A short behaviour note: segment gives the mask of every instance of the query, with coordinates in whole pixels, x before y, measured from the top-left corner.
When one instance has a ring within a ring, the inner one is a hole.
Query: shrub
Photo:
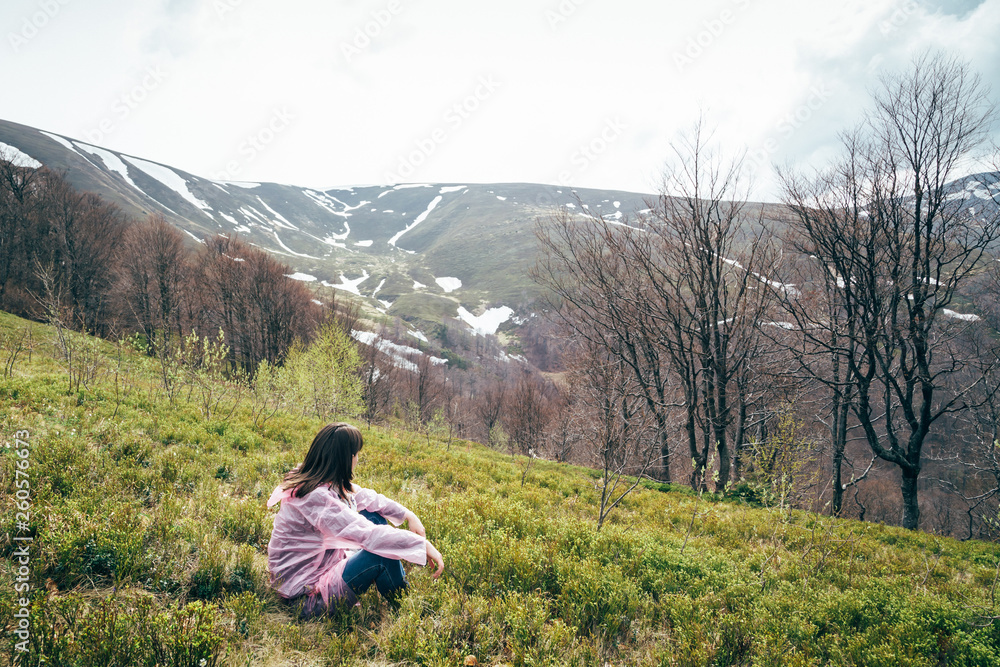
[[[353,340],[332,321],[323,326],[309,347],[295,346],[289,353],[282,370],[283,382],[288,388],[287,398],[293,406],[301,407],[304,412],[325,421],[336,415],[357,415],[362,413],[362,385],[357,373],[361,360]]]
[[[63,665],[77,667],[216,667],[227,635],[216,619],[216,607],[197,602],[183,607],[157,610],[151,598],[145,596],[132,600],[105,598],[88,604],[81,595],[51,596],[40,594],[32,602],[32,625],[28,652],[19,654],[21,667],[40,667],[44,665]]]

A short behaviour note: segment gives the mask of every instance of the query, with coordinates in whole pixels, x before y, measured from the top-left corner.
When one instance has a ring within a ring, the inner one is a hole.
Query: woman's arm
[[[355,501],[359,510],[376,511],[397,525],[406,522],[408,531],[425,539],[426,545],[426,557],[428,563],[432,562],[438,566],[432,576],[437,579],[443,571],[444,567],[443,558],[439,551],[426,539],[426,531],[421,521],[414,512],[395,502],[371,490],[355,486]],[[402,517],[397,522],[392,519]],[[386,513],[391,511],[391,515]]]
[[[407,509],[405,519],[408,530],[422,537],[426,538],[426,532],[422,523],[415,513]]]
[[[394,524],[398,526],[405,522],[409,531],[426,538],[426,531],[419,517],[413,512],[397,502],[391,500],[375,491],[354,485],[355,494],[355,501],[359,511],[366,510],[379,513]]]
[[[394,525],[398,526],[408,519],[409,510],[401,504],[371,490],[354,485],[356,506],[359,511],[364,510],[380,514]]]
[[[426,556],[428,565],[432,562],[438,567],[432,575],[433,578],[438,578],[444,570],[444,564],[443,557],[430,541],[426,541]]]
[[[319,487],[308,495],[299,508],[305,519],[325,536],[349,542],[360,548],[382,556],[409,561],[421,565],[426,564],[427,553],[424,538],[410,532],[397,530],[391,527],[373,524],[358,513],[352,510],[328,489]]]

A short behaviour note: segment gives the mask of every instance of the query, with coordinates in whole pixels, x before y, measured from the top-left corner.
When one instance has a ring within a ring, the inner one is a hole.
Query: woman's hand
[[[408,511],[406,515],[407,526],[410,531],[422,537],[426,538],[426,532],[422,523],[418,517],[411,511]]]
[[[426,547],[427,563],[429,566],[432,562],[437,565],[437,569],[431,576],[436,579],[441,575],[444,569],[444,562],[441,554],[430,541],[426,541]]]

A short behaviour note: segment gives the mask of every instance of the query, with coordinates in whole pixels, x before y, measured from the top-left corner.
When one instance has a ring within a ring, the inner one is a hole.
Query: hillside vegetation
[[[0,337],[30,329],[32,350],[23,350],[0,379],[0,521],[2,665],[460,665],[471,654],[483,665],[1000,665],[1000,609],[995,598],[1000,546],[959,541],[891,527],[758,507],[649,485],[628,496],[597,532],[597,473],[581,468],[508,456],[467,441],[445,442],[389,426],[366,429],[357,480],[413,508],[446,558],[446,574],[437,582],[419,568],[410,570],[411,589],[399,611],[392,611],[371,592],[355,607],[321,621],[302,622],[267,589],[266,549],[273,512],[264,503],[284,472],[299,462],[321,422],[286,406],[255,427],[247,399],[234,407],[236,392],[228,392],[207,419],[196,390],[170,398],[161,392],[151,360],[93,338],[85,347],[90,369],[75,385],[55,353],[53,329],[0,314]],[[18,536],[30,535],[31,594],[29,652],[18,652],[15,584]],[[16,525],[17,432],[29,431],[30,531]]]

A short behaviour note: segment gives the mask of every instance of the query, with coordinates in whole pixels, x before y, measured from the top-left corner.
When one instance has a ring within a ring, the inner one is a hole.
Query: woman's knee
[[[387,525],[388,521],[380,514],[376,512],[372,512],[367,510],[361,510],[359,513],[365,518],[371,522],[377,525]]]

